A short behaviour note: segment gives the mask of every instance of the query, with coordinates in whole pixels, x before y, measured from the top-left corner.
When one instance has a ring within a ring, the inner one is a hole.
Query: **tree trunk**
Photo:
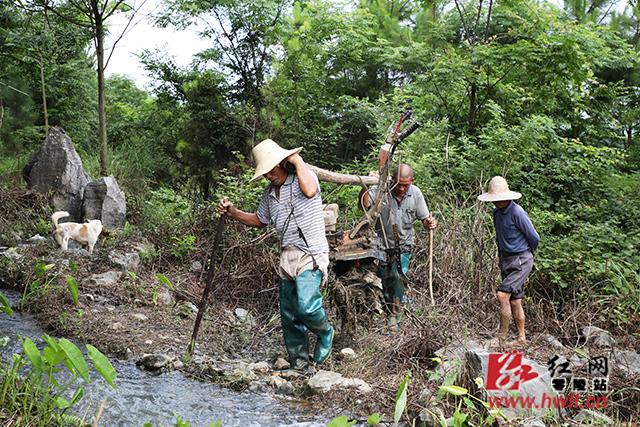
[[[101,16],[95,16],[96,20],[96,45],[97,65],[98,87],[98,102],[99,124],[100,159],[100,174],[103,176],[108,176],[107,138],[106,121],[106,104],[105,93],[104,70],[104,27]]]
[[[626,150],[630,149],[632,144],[633,138],[633,128],[632,126],[628,126],[626,130],[626,135],[625,148]]]
[[[41,57],[39,63],[40,71],[41,93],[42,99],[44,119],[45,132],[48,132],[49,127],[48,120],[46,93],[45,87],[44,70],[43,60]]]

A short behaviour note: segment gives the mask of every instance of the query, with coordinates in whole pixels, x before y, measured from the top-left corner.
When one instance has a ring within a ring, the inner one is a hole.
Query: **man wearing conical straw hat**
[[[279,268],[280,282],[279,286],[280,310],[283,333],[291,367],[295,369],[306,369],[310,364],[308,331],[314,332],[318,338],[312,361],[318,366],[328,359],[331,353],[334,331],[322,306],[321,283],[327,276],[329,246],[326,238],[318,178],[307,166],[299,153],[302,148],[287,150],[268,138],[254,147],[252,152],[256,165],[256,171],[251,181],[264,177],[270,181],[263,193],[257,211],[253,213],[244,212],[225,199],[218,206],[219,211],[246,225],[261,228],[271,224],[275,226],[281,249]]]
[[[497,297],[500,304],[500,323],[498,337],[500,344],[504,343],[508,335],[512,314],[515,320],[518,335],[518,339],[514,344],[519,345],[526,344],[525,316],[521,301],[524,296],[524,285],[533,266],[533,252],[538,246],[540,238],[527,213],[514,201],[520,198],[522,194],[510,190],[506,180],[500,176],[494,176],[488,184],[488,191],[478,196],[479,200],[485,202],[493,202],[495,207],[493,211],[493,220],[496,231],[496,238],[499,254],[499,264],[502,280],[497,292]]]

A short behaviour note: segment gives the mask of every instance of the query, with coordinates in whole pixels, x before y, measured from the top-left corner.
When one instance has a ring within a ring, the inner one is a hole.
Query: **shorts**
[[[526,251],[519,254],[510,255],[502,254],[500,257],[499,264],[502,281],[497,290],[511,294],[510,301],[524,298],[524,288],[527,278],[533,267],[533,255],[530,251]]]

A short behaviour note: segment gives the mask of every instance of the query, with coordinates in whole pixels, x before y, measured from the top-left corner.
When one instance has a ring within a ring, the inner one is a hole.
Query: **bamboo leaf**
[[[407,371],[403,380],[397,392],[395,401],[394,420],[395,423],[399,422],[400,419],[406,408],[407,400],[407,390],[410,378],[410,371]]]
[[[459,386],[451,385],[444,385],[439,387],[439,389],[447,393],[457,396],[462,396],[467,394],[468,390],[465,388]]]
[[[84,358],[82,353],[76,345],[66,339],[63,338],[59,340],[59,345],[62,350],[66,354],[69,361],[75,370],[81,377],[85,382],[89,382],[89,373],[88,366]]]
[[[0,292],[0,310],[7,314],[8,315],[13,315],[13,311],[11,307],[11,305],[8,299],[4,293]]]
[[[67,286],[72,297],[72,298],[74,305],[78,305],[78,285],[75,279],[71,276],[67,276],[66,280],[67,284]]]
[[[156,273],[156,277],[158,281],[162,284],[166,285],[169,289],[174,290],[174,287],[170,280],[164,275],[160,273]]]
[[[30,361],[33,366],[39,371],[43,370],[42,369],[42,358],[40,352],[34,343],[31,339],[27,337],[23,341],[23,349],[24,353]]]
[[[89,356],[95,368],[108,383],[114,388],[115,388],[116,371],[115,370],[107,357],[102,354],[98,349],[88,343],[86,346]]]

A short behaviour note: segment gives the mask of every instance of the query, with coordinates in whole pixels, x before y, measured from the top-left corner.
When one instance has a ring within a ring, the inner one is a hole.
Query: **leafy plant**
[[[78,285],[74,277],[70,276],[67,276],[66,281],[68,289],[72,297],[73,302],[74,306],[78,304]]]
[[[177,258],[181,258],[188,254],[196,249],[195,245],[196,237],[192,235],[179,236],[181,237],[175,236],[173,239],[173,244],[171,250],[171,254]]]
[[[395,399],[394,420],[395,423],[398,423],[404,412],[406,408],[407,402],[407,391],[410,380],[411,372],[407,371],[397,391]]]

